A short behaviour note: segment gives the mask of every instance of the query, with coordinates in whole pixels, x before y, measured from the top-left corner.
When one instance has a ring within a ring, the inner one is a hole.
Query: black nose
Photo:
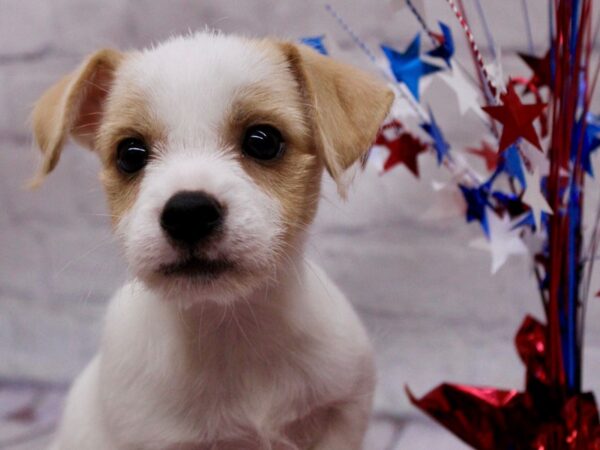
[[[194,244],[211,234],[221,223],[223,214],[222,208],[214,198],[202,192],[183,191],[176,194],[168,200],[163,210],[160,220],[161,227],[173,240],[189,245]]]

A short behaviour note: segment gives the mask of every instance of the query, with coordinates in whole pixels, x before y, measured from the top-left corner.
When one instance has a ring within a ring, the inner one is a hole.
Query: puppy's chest
[[[210,430],[205,430],[204,437],[210,440],[223,440],[237,439],[241,436],[257,439],[283,438],[297,434],[304,428],[314,426],[313,421],[314,416],[321,411],[329,396],[329,390],[316,374],[311,373],[312,368],[304,366],[294,358],[263,358],[253,355],[244,360],[222,358],[217,368],[210,365],[199,371],[193,409],[202,424],[210,424]]]
[[[258,315],[256,327],[254,319],[238,324],[239,318],[215,322],[219,325],[196,333],[196,328],[182,326],[174,317],[170,323],[160,316],[162,327],[147,335],[115,335],[124,338],[129,337],[129,352],[123,352],[122,339],[107,340],[104,349],[101,382],[104,411],[110,411],[106,418],[110,434],[136,448],[150,448],[135,445],[146,442],[156,443],[161,450],[169,448],[258,450],[264,448],[281,449],[310,448],[305,441],[319,435],[319,427],[326,425],[327,406],[347,392],[351,378],[329,346],[305,333],[299,334],[281,320],[263,320],[264,315]]]
[[[178,399],[185,406],[183,410],[186,417],[191,420],[190,425],[196,427],[198,441],[205,445],[215,445],[216,449],[242,448],[250,450],[268,448],[283,449],[307,448],[308,444],[326,423],[327,407],[336,396],[335,389],[322,378],[324,365],[316,363],[312,349],[288,343],[288,352],[251,340],[228,341],[228,346],[202,348],[191,372],[190,389]]]
[[[167,449],[188,450],[300,450],[311,448],[318,440],[323,431],[327,426],[329,417],[331,413],[327,407],[315,409],[305,416],[289,423],[271,427],[253,428],[253,424],[248,423],[236,424],[228,424],[231,427],[214,436],[201,438],[188,442],[178,442]]]
[[[126,414],[126,418],[113,413],[108,420],[113,423],[112,432],[117,431],[125,442],[131,442],[131,429],[121,429],[119,424],[131,421],[130,408],[134,404],[137,436],[143,436],[149,442],[162,441],[161,449],[220,450],[264,450],[293,450],[307,448],[326,423],[327,407],[334,395],[308,361],[298,360],[299,352],[276,356],[255,349],[251,352],[241,344],[228,349],[222,348],[219,355],[206,351],[192,364],[173,364],[168,371],[145,371],[145,377],[136,379],[136,386],[145,386],[140,396],[112,396],[113,401],[119,403],[109,409]],[[127,400],[127,410],[123,404],[123,399]]]

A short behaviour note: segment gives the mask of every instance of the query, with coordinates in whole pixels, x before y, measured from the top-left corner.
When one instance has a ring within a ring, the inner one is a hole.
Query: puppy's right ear
[[[58,163],[62,149],[69,135],[82,145],[88,148],[93,148],[95,135],[101,122],[104,104],[114,79],[114,74],[122,59],[122,54],[115,50],[105,49],[94,53],[83,62],[77,70],[66,76],[45,92],[35,105],[32,115],[32,122],[35,139],[43,154],[42,164],[29,186],[34,187],[38,186],[49,172],[53,170]]]
[[[342,174],[353,164],[364,159],[375,139],[379,129],[390,109],[395,96],[386,83],[350,65],[341,63],[320,54],[308,46],[285,42],[280,44],[303,95],[308,117],[312,124],[317,153],[323,162],[326,168],[338,185],[338,190],[343,197],[345,190],[345,184],[342,179]]]

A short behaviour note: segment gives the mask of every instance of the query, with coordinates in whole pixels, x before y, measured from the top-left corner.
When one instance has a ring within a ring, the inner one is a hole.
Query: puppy
[[[324,167],[339,183],[345,170],[365,155],[391,105],[393,94],[385,85],[354,68],[336,62],[304,46],[273,40],[254,40],[208,33],[172,39],[151,49],[137,52],[99,51],[46,92],[35,106],[33,117],[34,134],[44,157],[35,185],[56,166],[65,141],[70,137],[96,153],[102,162],[101,179],[105,189],[116,235],[122,243],[132,281],[117,292],[108,309],[99,352],[73,384],[52,450],[158,449],[231,450],[272,449],[359,450],[370,414],[375,379],[372,351],[367,335],[351,305],[321,269],[303,258],[306,229],[315,216]]]

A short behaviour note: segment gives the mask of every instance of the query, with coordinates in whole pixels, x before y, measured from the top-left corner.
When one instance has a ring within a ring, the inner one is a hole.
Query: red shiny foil
[[[515,344],[519,355],[527,369],[527,379],[528,383],[536,381],[545,384],[549,383],[546,355],[547,342],[546,341],[546,327],[531,316],[527,316],[519,329],[515,338]]]
[[[527,369],[526,388],[525,392],[444,383],[418,400],[407,388],[407,393],[412,403],[437,421],[475,449],[484,450],[600,450],[600,424],[597,405],[592,393],[582,393],[565,397],[564,390],[558,389],[549,382],[547,359],[546,327],[531,317],[526,317],[515,338],[517,350]]]

